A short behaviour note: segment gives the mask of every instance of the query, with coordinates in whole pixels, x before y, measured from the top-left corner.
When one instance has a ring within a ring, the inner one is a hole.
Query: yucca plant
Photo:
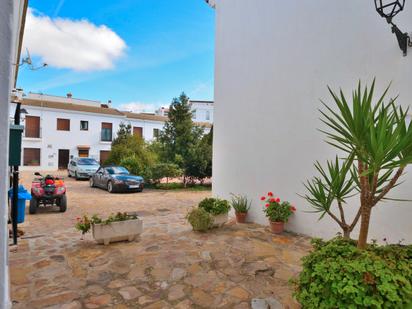
[[[387,195],[393,188],[399,184],[399,180],[406,166],[412,163],[412,124],[407,119],[408,109],[403,109],[395,104],[396,98],[385,103],[385,98],[389,89],[389,85],[381,96],[374,104],[375,79],[370,88],[366,87],[362,90],[361,82],[352,94],[352,105],[349,104],[342,90],[337,94],[332,89],[328,88],[337,109],[332,108],[323,102],[325,109],[320,111],[322,116],[321,121],[329,128],[321,131],[326,134],[328,143],[337,148],[343,153],[342,164],[337,156],[333,162],[328,162],[326,170],[318,162],[314,165],[320,174],[305,184],[308,192],[304,197],[314,207],[316,212],[322,212],[321,217],[328,214],[343,228],[344,236],[348,237],[360,219],[361,223],[358,241],[358,247],[362,249],[366,246],[372,209],[382,200],[391,200]],[[348,198],[354,195],[359,195],[360,205],[355,217],[349,224],[345,218],[344,207]],[[331,209],[336,204],[339,211],[339,216],[334,215]]]

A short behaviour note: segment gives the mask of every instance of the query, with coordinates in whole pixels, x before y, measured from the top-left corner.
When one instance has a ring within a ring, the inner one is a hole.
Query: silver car
[[[82,179],[89,179],[100,167],[100,165],[95,159],[91,158],[86,158],[80,157],[82,158],[73,158],[69,161],[68,168],[68,176],[70,177],[74,177],[77,179],[75,180]]]

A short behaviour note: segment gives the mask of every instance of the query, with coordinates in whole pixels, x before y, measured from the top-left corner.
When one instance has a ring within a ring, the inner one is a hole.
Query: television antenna
[[[19,67],[24,65],[27,64],[30,70],[35,71],[43,68],[49,65],[47,63],[43,63],[42,65],[37,67],[35,66],[34,65],[28,49],[26,49],[27,55],[26,57],[22,59],[21,64],[20,62]]]

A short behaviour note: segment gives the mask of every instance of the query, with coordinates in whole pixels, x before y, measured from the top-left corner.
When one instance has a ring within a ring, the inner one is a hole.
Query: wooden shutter
[[[79,157],[87,157],[85,158],[89,157],[89,149],[79,149],[78,152]]]
[[[25,137],[34,138],[40,138],[40,117],[34,116],[26,116],[25,119]]]
[[[134,135],[138,136],[142,138],[143,136],[143,128],[141,127],[133,127],[133,135]]]
[[[57,130],[64,131],[70,131],[70,119],[62,119],[58,118],[57,121]]]
[[[104,122],[102,124],[102,129],[108,129],[112,130],[112,123],[108,123]]]
[[[24,148],[23,153],[23,162],[24,166],[40,166],[40,149],[38,148]]]

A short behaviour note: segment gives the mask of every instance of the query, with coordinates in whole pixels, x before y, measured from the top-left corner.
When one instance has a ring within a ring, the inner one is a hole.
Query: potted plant
[[[264,211],[269,220],[272,232],[276,234],[281,234],[284,230],[284,225],[288,220],[291,215],[296,211],[296,208],[286,201],[281,202],[280,197],[274,197],[273,193],[269,192],[266,197],[262,195],[261,200],[265,202],[265,206]]]
[[[201,208],[194,208],[187,214],[186,218],[191,225],[194,231],[205,232],[211,228],[213,224],[213,219],[212,215],[203,209]]]
[[[76,229],[82,232],[82,237],[92,229],[93,236],[96,241],[101,244],[107,245],[111,242],[123,241],[126,240],[131,241],[135,240],[138,235],[142,233],[143,229],[143,221],[134,213],[119,213],[110,215],[105,221],[96,215],[93,215],[90,219],[86,214],[81,218],[77,218]]]
[[[231,205],[232,207],[235,211],[236,219],[238,223],[245,223],[246,221],[246,217],[249,210],[250,209],[251,201],[248,200],[246,196],[232,194]]]
[[[200,202],[198,207],[204,210],[213,216],[213,221],[212,226],[215,227],[219,227],[225,224],[228,220],[228,213],[230,209],[229,201],[217,198],[206,198]]]

